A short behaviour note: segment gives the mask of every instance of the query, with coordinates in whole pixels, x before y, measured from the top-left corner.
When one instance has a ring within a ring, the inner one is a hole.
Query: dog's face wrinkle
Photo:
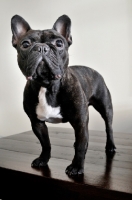
[[[26,72],[27,76],[32,76],[33,75],[35,71],[42,59],[42,56],[35,51],[34,51],[30,53],[29,53],[27,58],[26,65]]]
[[[51,64],[53,64],[53,65],[56,69],[58,66],[58,57],[56,52],[55,51],[54,52],[52,48],[49,55],[49,56]]]

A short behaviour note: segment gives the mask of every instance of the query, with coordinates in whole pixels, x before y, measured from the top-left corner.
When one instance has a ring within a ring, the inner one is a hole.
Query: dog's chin
[[[54,75],[50,73],[46,72],[48,73],[43,73],[39,74],[35,72],[32,76],[26,77],[26,79],[37,83],[44,87],[48,87],[54,83],[56,81],[61,79],[61,75]]]

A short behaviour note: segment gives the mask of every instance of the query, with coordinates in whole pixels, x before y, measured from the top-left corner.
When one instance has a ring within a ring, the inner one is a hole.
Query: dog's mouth
[[[61,79],[62,75],[60,69],[54,69],[56,70],[50,69],[50,68],[48,64],[43,60],[41,61],[40,61],[38,65],[33,71],[31,75],[27,76],[26,77],[27,80],[32,80],[40,82],[45,82],[47,84],[52,81],[54,80]]]

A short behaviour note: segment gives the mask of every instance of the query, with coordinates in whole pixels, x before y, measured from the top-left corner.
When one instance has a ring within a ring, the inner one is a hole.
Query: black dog
[[[57,123],[62,122],[69,122],[75,130],[75,155],[71,164],[66,169],[66,174],[71,175],[82,174],[84,171],[84,160],[88,145],[88,120],[89,122],[88,106],[92,105],[101,115],[105,122],[107,135],[106,150],[107,153],[114,153],[116,148],[114,144],[112,126],[113,111],[110,93],[101,75],[96,71],[90,68],[82,66],[76,66],[68,67],[69,60],[68,51],[69,46],[72,44],[71,29],[71,21],[69,17],[65,15],[58,18],[52,29],[44,30],[32,30],[27,22],[21,17],[15,14],[11,21],[11,26],[13,35],[12,40],[13,46],[17,49],[18,57],[18,64],[22,72],[27,79],[27,83],[24,92],[24,109],[31,121],[33,131],[40,141],[42,148],[42,154],[32,162],[32,167],[37,167],[46,166],[50,158],[51,146],[47,127],[45,122]]]

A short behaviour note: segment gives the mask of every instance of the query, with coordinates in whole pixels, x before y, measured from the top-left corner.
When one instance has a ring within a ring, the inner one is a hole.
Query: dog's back
[[[95,70],[91,68],[84,66],[71,66],[70,69],[74,71],[74,74],[80,82],[80,83],[85,94],[89,102],[90,105],[90,102],[92,105],[92,99],[95,97],[99,99],[104,95],[104,93],[108,92],[108,89],[106,85],[102,76]],[[89,101],[91,100],[91,102]]]

